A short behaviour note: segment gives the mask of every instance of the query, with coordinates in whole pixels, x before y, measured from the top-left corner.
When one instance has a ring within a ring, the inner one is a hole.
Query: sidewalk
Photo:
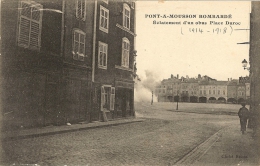
[[[238,123],[230,125],[222,129],[213,135],[192,151],[175,165],[185,165],[208,166],[260,166],[260,158],[259,141],[252,137],[252,130],[247,128],[247,132],[243,135],[241,135],[239,121]]]
[[[5,141],[17,139],[21,139],[26,138],[43,136],[47,135],[51,135],[61,133],[69,132],[74,131],[85,130],[90,129],[103,127],[110,126],[114,126],[124,124],[137,122],[141,122],[145,120],[146,119],[136,118],[128,118],[124,119],[118,119],[106,122],[102,122],[96,121],[98,122],[85,123],[73,124],[69,125],[55,126],[50,126],[38,128],[24,129],[19,130],[15,131],[10,131],[2,132],[1,137],[3,141]]]

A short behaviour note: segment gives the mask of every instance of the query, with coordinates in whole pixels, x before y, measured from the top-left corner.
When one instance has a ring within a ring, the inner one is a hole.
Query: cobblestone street
[[[137,117],[147,118],[145,121],[100,128],[52,135],[35,138],[29,138],[3,142],[3,154],[1,163],[6,164],[28,164],[51,165],[173,165],[184,157],[184,156],[221,129],[233,123],[237,123],[238,120],[236,116],[207,114],[201,114],[168,111],[167,106],[163,107],[162,105],[152,106],[148,104],[136,104]]]

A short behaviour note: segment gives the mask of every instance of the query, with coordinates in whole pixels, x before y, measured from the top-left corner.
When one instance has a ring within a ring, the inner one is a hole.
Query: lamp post
[[[178,106],[179,96],[179,90],[177,90],[177,103],[176,110],[178,110]]]

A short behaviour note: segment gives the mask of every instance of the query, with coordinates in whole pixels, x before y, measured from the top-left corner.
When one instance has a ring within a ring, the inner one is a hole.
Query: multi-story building
[[[127,0],[119,1],[102,0],[100,1],[95,1],[94,6],[96,15],[94,15],[93,50],[93,69],[92,73],[93,89],[93,110],[92,115],[93,119],[99,120],[103,118],[101,112],[101,111],[106,112],[108,118],[113,118],[130,116],[134,116],[134,84],[133,77],[135,69],[135,58],[136,54],[135,47],[135,2]]]
[[[158,97],[158,101],[172,102],[172,100],[169,100],[169,95],[160,89],[159,87],[167,87],[168,85],[172,85],[177,82],[180,83],[180,91],[179,95],[180,99],[179,102],[195,102],[208,103],[206,102],[215,103],[240,103],[246,100],[246,88],[251,88],[246,86],[246,83],[241,83],[237,80],[228,79],[228,81],[218,81],[207,76],[201,77],[199,74],[197,78],[189,78],[187,75],[186,78],[182,77],[179,79],[175,77],[163,80],[160,85],[156,87],[155,93]],[[174,101],[178,100],[173,100]]]
[[[157,98],[159,102],[170,102],[177,101],[179,96],[180,96],[181,85],[180,81],[181,82],[179,78],[178,77],[180,76],[175,77],[172,75],[171,74],[171,78],[163,80],[161,84],[155,87],[155,95],[156,95],[159,97]]]
[[[249,102],[250,98],[250,77],[248,76],[244,77],[239,77],[239,81],[240,85],[244,85],[246,86],[244,87],[241,86],[240,89],[240,93],[239,95],[243,97],[241,98],[243,98]]]
[[[229,78],[228,80],[227,87],[227,92],[228,90],[227,96],[228,100],[226,101],[229,103],[237,103],[237,87],[238,81],[237,79],[233,79]]]
[[[83,0],[56,0],[52,1],[34,0],[11,0],[1,2],[2,48],[1,52],[2,62],[2,98],[4,118],[3,118],[6,128],[12,125],[16,127],[22,126],[26,127],[41,126],[52,124],[56,125],[84,121],[90,122],[96,120],[100,120],[104,119],[102,111],[110,118],[129,116],[134,116],[134,86],[133,77],[136,76],[135,49],[135,3],[132,1],[121,1],[95,0],[91,1]]]
[[[63,42],[62,38],[64,30],[63,22],[62,1],[58,0],[52,1],[43,1],[39,0],[31,1],[25,1],[12,0],[1,2],[1,25],[2,31],[1,35],[2,43],[1,57],[2,63],[2,106],[4,127],[32,127],[38,125],[47,125],[51,123],[58,124],[58,119],[65,118],[60,116],[62,104],[62,100],[60,96],[63,73]]]

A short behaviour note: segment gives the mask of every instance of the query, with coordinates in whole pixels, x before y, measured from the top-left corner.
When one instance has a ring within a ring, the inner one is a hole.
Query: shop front
[[[134,82],[119,81],[115,81],[115,105],[114,114],[114,118],[121,118],[134,116]]]

